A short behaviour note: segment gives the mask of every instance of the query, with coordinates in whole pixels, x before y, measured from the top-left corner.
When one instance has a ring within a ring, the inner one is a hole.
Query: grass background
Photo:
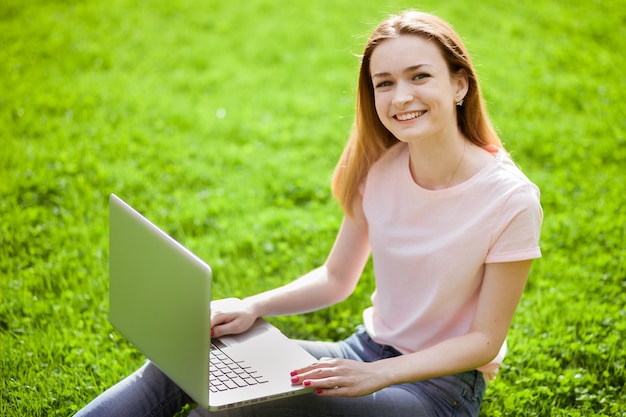
[[[291,2],[272,0],[237,2],[174,0],[48,1],[0,0],[0,414],[4,416],[67,416],[141,364],[143,359],[107,322],[107,195],[116,192],[214,267],[214,296],[243,296],[284,283],[325,261],[342,215],[329,193],[329,179],[351,126],[358,59],[367,34],[388,13],[411,7],[431,11],[450,21],[463,36],[476,62],[492,118],[517,163],[541,187],[545,218],[542,239],[544,258],[536,262],[509,337],[510,353],[497,381],[488,388],[482,416],[626,416],[626,310],[626,189],[624,169],[626,158],[626,56],[626,5],[623,1],[559,2],[478,1],[396,1],[388,0]],[[273,319],[290,336],[334,339],[346,336],[358,322],[373,286],[369,269],[352,297],[340,305],[304,316]]]

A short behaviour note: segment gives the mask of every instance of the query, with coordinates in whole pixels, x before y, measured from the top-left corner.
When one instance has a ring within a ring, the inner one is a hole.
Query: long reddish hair
[[[366,43],[361,61],[357,90],[355,118],[352,132],[335,169],[332,181],[332,191],[346,214],[353,215],[353,205],[359,189],[373,163],[390,147],[399,141],[382,124],[376,112],[374,98],[374,91],[370,70],[370,58],[375,48],[386,40],[396,38],[402,35],[411,35],[423,37],[436,43],[440,49],[452,75],[463,70],[468,78],[469,87],[462,106],[457,106],[457,124],[462,134],[471,142],[481,147],[496,146],[502,148],[502,143],[489,119],[477,76],[469,54],[461,39],[450,25],[441,19],[431,14],[414,11],[407,11],[397,15],[393,15],[378,25]]]

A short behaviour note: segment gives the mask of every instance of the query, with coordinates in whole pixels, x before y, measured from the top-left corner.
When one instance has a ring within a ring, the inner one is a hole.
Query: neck
[[[463,178],[459,174],[462,170],[466,154],[467,147],[471,146],[465,138],[459,135],[456,139],[434,143],[426,145],[409,144],[410,160],[410,168],[412,176],[415,182],[423,188],[435,190],[448,188],[458,183],[462,182]]]

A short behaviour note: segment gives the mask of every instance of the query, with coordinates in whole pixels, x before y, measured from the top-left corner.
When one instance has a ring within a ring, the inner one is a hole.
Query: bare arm
[[[309,386],[321,390],[320,394],[338,396],[356,396],[369,394],[387,386],[400,383],[418,381],[471,370],[485,365],[495,358],[505,339],[515,311],[524,289],[532,262],[530,261],[490,264],[486,266],[485,274],[477,309],[470,329],[466,334],[446,340],[430,348],[417,352],[371,363],[361,363],[337,359],[324,360],[298,372],[299,383],[309,379]]]
[[[252,296],[240,301],[228,300],[212,303],[211,323],[214,336],[244,332],[257,317],[285,315],[314,311],[342,301],[352,293],[358,281],[369,256],[370,251],[367,226],[361,213],[354,218],[345,216],[332,249],[324,265],[312,271],[284,286]]]

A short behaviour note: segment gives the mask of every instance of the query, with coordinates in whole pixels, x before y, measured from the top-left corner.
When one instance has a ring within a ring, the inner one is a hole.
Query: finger
[[[301,383],[305,387],[316,389],[332,389],[338,387],[350,385],[349,383],[347,384],[342,381],[342,377],[338,376],[327,376],[319,374],[312,376],[308,376],[305,378],[300,378],[297,382],[296,380],[298,377],[291,378],[293,383]]]
[[[309,368],[295,371],[291,373],[292,381],[294,383],[303,383],[307,381],[310,383],[312,381],[318,381],[329,377],[335,375],[326,368]]]
[[[336,366],[338,360],[335,358],[321,357],[318,361],[311,364],[305,367],[297,369],[292,372],[292,376],[297,375],[301,376],[312,371],[321,372],[317,370],[329,369]]]
[[[237,334],[242,333],[249,329],[252,324],[253,323],[249,321],[237,316],[233,317],[227,317],[226,320],[215,325],[212,325],[211,332],[212,337],[219,337],[224,335],[233,334]]]
[[[316,388],[314,391],[316,395],[330,397],[335,397],[344,396],[351,397],[349,388],[343,387],[334,387],[332,388]]]
[[[305,387],[311,388],[320,395],[330,395],[334,396],[345,395],[345,393],[349,387],[343,386],[342,381],[340,377],[325,377],[327,378],[315,379],[304,379],[301,384]]]
[[[229,334],[237,334],[237,326],[232,322],[226,322],[218,324],[212,326],[211,331],[211,337],[218,337]]]
[[[224,312],[217,310],[216,311],[212,311],[211,316],[211,323],[216,325],[221,324],[222,324],[235,320],[238,316],[236,313],[232,312]]]

